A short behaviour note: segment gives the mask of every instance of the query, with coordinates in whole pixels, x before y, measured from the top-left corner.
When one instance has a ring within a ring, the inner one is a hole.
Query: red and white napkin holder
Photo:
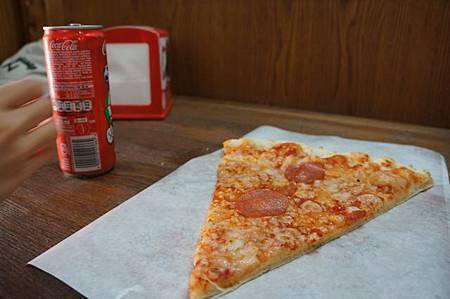
[[[109,73],[110,93],[113,119],[164,119],[172,106],[170,95],[170,79],[167,73],[167,57],[168,35],[166,31],[150,27],[140,26],[118,26],[104,29],[106,44]]]

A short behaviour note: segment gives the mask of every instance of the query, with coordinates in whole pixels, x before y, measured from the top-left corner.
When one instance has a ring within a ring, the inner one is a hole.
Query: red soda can
[[[65,173],[78,176],[88,176],[102,174],[112,169],[115,163],[114,143],[109,91],[105,41],[101,25],[91,25],[71,24],[67,26],[52,26],[44,27],[44,33],[43,37],[50,96],[52,100],[53,114],[57,129],[57,146],[60,168]]]

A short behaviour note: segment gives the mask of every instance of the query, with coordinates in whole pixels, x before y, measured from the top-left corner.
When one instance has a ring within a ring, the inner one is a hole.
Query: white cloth
[[[46,81],[46,77],[45,60],[42,39],[25,45],[15,54],[3,62],[0,66],[0,85],[6,84],[6,83],[22,79],[29,76]]]

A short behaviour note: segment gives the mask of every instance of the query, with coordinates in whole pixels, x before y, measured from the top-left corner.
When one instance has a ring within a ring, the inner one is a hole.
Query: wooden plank
[[[66,20],[64,13],[64,5],[62,0],[44,0],[45,5],[46,21],[46,25],[64,25],[70,23],[77,23],[75,22],[71,22],[70,20]]]
[[[129,24],[152,25],[168,29],[171,37],[170,58],[170,69],[174,91],[180,94],[292,107],[310,110],[359,116],[437,126],[450,128],[450,22],[450,2],[442,0],[380,1],[351,0],[345,1],[326,0],[278,1],[267,0],[235,1],[168,0],[144,1],[120,1],[111,6],[108,0],[87,0],[71,1],[47,0],[47,11],[58,17],[48,23],[74,22],[103,24],[107,26]]]
[[[16,0],[1,0],[0,5],[0,64],[5,59],[12,55],[22,46],[24,42],[23,29],[21,21],[21,14],[19,4]]]
[[[26,182],[10,197],[0,202],[0,297],[13,298],[76,298],[81,296],[54,278],[34,268],[24,266],[27,262],[169,173],[191,158],[219,149],[225,139],[238,137],[261,125],[271,125],[308,134],[337,135],[351,138],[410,144],[426,147],[441,152],[449,161],[450,157],[450,130],[326,114],[255,105],[213,101],[208,99],[177,97],[173,109],[165,121],[115,121],[117,164],[114,170],[106,175],[90,179],[78,179],[64,176],[58,171],[56,158]]]
[[[33,41],[39,39],[43,36],[43,26],[48,25],[62,25],[66,23],[63,10],[63,4],[61,0],[19,0],[20,4],[25,37],[26,41]]]

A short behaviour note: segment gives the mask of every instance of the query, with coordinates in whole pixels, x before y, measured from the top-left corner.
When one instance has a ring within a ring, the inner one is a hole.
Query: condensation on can
[[[43,39],[50,94],[53,108],[53,115],[57,128],[57,148],[60,168],[66,174],[80,176],[95,176],[106,172],[112,169],[115,163],[114,140],[111,111],[105,41],[100,25],[91,25],[71,24],[67,26],[45,26]]]

